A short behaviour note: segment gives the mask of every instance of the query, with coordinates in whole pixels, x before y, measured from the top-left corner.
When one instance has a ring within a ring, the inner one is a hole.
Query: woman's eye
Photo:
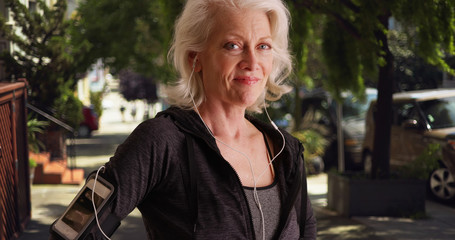
[[[229,50],[233,50],[241,48],[236,44],[234,43],[226,43],[224,47]]]
[[[271,46],[268,44],[261,44],[257,47],[262,50],[267,50],[271,49]]]

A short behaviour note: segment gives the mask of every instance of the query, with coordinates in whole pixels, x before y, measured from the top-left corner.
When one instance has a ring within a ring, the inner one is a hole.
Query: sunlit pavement
[[[308,191],[317,220],[318,224],[318,240],[334,240],[355,239],[370,240],[391,239],[389,238],[383,238],[376,236],[374,228],[369,227],[354,219],[346,218],[338,216],[336,213],[327,209],[327,200],[326,196],[327,192],[327,174],[320,174],[316,175],[308,176]]]
[[[318,221],[318,239],[322,240],[349,239],[356,239],[377,240],[381,239],[388,240],[455,240],[455,209],[429,200],[426,201],[426,213],[428,217],[424,219],[396,218],[392,217],[358,217],[346,218],[338,216],[336,213],[327,209],[327,202],[326,198],[327,188],[327,176],[326,173],[308,177],[308,190]]]

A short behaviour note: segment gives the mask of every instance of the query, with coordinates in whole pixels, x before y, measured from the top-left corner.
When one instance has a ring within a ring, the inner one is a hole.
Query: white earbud
[[[195,69],[197,61],[198,60],[197,55],[196,55],[193,61],[193,67],[192,65],[193,71]]]

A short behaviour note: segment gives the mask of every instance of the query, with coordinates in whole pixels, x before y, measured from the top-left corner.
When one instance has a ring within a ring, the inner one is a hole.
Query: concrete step
[[[50,153],[41,153],[37,154],[31,152],[29,157],[34,159],[37,163],[35,170],[33,184],[65,184],[78,185],[85,180],[84,175],[84,169],[69,169],[66,160],[56,160],[50,161]]]
[[[62,184],[74,185],[78,185],[85,180],[84,174],[84,170],[82,169],[66,169],[62,176],[61,183]]]

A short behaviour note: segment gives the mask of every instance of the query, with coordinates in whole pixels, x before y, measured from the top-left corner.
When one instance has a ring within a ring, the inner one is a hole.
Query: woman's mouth
[[[249,76],[241,76],[243,77],[238,77],[234,78],[234,80],[240,83],[248,85],[252,85],[260,81],[260,79],[255,77]]]

